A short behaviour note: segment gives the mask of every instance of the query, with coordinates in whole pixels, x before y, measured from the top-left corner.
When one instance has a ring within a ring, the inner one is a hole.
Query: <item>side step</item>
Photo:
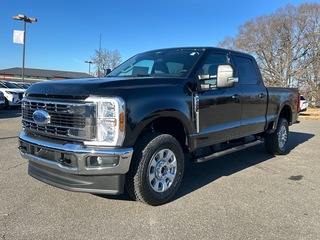
[[[247,143],[234,147],[218,152],[216,152],[207,156],[202,157],[195,159],[195,162],[198,163],[202,163],[219,157],[235,152],[251,147],[263,143],[263,141],[261,140],[257,140],[252,142]]]

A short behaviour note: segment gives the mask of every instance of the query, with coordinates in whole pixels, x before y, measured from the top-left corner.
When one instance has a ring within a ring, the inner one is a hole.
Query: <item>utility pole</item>
[[[89,70],[88,74],[91,75],[91,69],[90,71],[91,67],[91,64],[95,63],[92,61],[86,61],[84,62],[89,64]]]
[[[23,14],[20,14],[16,16],[13,16],[13,19],[16,20],[24,21],[24,25],[23,40],[23,49],[22,66],[22,82],[24,82],[24,78],[25,54],[26,37],[26,23],[38,22],[37,21],[37,19],[35,18],[28,17]]]

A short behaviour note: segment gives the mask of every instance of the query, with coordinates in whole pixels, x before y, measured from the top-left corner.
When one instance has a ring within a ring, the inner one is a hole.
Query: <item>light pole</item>
[[[24,82],[24,73],[25,57],[25,53],[26,37],[26,23],[38,22],[37,21],[37,19],[35,18],[28,17],[23,14],[20,14],[16,16],[13,16],[13,19],[16,20],[24,21],[24,26],[23,43],[23,52],[22,69],[22,82]]]
[[[92,61],[86,61],[84,62],[89,64],[89,75],[91,75],[90,72],[91,74],[90,68],[91,70],[90,66],[91,68],[91,64],[95,63]]]

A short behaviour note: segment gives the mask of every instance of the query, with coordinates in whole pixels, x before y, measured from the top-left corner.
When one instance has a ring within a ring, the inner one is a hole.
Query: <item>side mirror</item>
[[[198,75],[197,78],[197,83],[198,89],[200,92],[204,92],[215,88],[225,88],[232,87],[238,82],[238,78],[234,76],[234,70],[231,64],[222,64],[217,66],[216,65],[216,70],[217,74],[215,75],[211,75],[207,74],[203,75]]]
[[[217,88],[224,88],[231,87],[235,85],[235,83],[238,83],[238,78],[236,77],[234,77],[234,71],[233,67],[229,64],[223,64],[218,66],[217,75]]]
[[[106,68],[106,75],[107,75],[112,71],[109,67],[107,70]]]

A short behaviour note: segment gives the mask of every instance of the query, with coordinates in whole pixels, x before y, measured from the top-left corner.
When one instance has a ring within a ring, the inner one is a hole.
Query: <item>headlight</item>
[[[124,130],[125,130],[124,126],[125,122],[125,106],[124,101],[120,98],[103,98],[89,97],[86,101],[90,102],[94,102],[96,105],[96,137],[95,141],[88,141],[84,143],[87,145],[112,146],[121,146],[123,142],[125,134]]]

